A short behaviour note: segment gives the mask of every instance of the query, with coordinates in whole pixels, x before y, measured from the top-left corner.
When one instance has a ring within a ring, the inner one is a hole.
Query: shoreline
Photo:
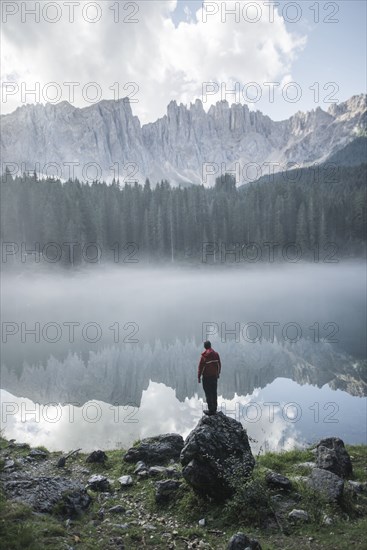
[[[35,448],[0,438],[0,477],[2,483],[0,513],[1,536],[7,549],[18,548],[19,538],[29,540],[21,548],[85,549],[142,548],[201,548],[211,550],[229,548],[230,539],[239,532],[258,542],[263,550],[277,548],[293,549],[306,547],[319,548],[348,548],[352,536],[355,548],[364,548],[364,536],[367,525],[367,445],[345,445],[353,466],[353,474],[344,479],[344,491],[342,499],[337,503],[327,503],[308,489],[304,481],[314,467],[315,450],[311,448],[258,455],[252,477],[246,486],[248,491],[245,501],[239,502],[239,493],[221,504],[197,496],[183,478],[180,460],[170,458],[163,464],[151,464],[141,476],[137,471],[140,461],[124,461],[127,452],[136,453],[149,438],[137,442],[129,449],[98,451],[97,462],[90,462],[88,453],[76,452],[67,458],[62,468],[57,463],[66,456],[60,452],[50,452],[44,447]],[[51,486],[62,481],[77,483],[88,504],[80,513],[72,514],[70,501],[67,507],[59,502],[46,512],[35,511],[29,503],[11,499],[3,493],[5,483],[29,483],[34,480],[48,480]],[[157,502],[157,484],[179,484],[174,496],[167,501]],[[265,483],[271,473],[292,482],[292,490],[284,490],[281,485]],[[306,515],[296,518],[298,510],[304,511]]]

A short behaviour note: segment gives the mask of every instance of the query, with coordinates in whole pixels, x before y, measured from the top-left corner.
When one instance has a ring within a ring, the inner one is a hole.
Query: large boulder
[[[61,477],[28,477],[4,482],[4,490],[7,497],[29,505],[37,512],[46,513],[51,513],[55,511],[67,517],[73,517],[78,515],[89,506],[91,499],[83,486],[77,481]]]
[[[310,487],[315,490],[323,494],[323,495],[328,502],[339,502],[343,494],[344,486],[344,482],[342,478],[331,472],[318,468],[314,468],[307,482]]]
[[[180,456],[181,463],[183,467],[182,473],[184,478],[192,487],[197,494],[210,497],[219,503],[234,494],[234,476],[247,476],[252,472],[255,462],[249,443],[247,434],[241,423],[219,412],[215,415],[202,417],[195,429],[191,431],[186,440]]]
[[[129,448],[124,457],[124,461],[135,463],[139,461],[154,465],[167,463],[171,459],[178,461],[184,444],[184,441],[181,435],[173,433],[168,434],[165,434],[143,439],[139,445]]]
[[[346,477],[352,474],[352,463],[349,454],[345,448],[344,443],[341,439],[335,437],[332,437],[321,440],[316,447],[316,467],[329,471],[341,477]]]

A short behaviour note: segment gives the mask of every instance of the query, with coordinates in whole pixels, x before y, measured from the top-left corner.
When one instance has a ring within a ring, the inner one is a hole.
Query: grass
[[[91,550],[97,548],[118,548],[119,540],[123,541],[126,549],[155,549],[168,548],[173,541],[177,550],[185,550],[199,540],[209,544],[212,550],[224,550],[232,534],[241,531],[259,540],[264,550],[286,549],[297,550],[305,548],[349,549],[353,540],[353,548],[365,548],[365,533],[367,529],[367,495],[354,496],[347,488],[340,506],[329,505],[317,494],[301,482],[293,482],[294,488],[290,494],[280,495],[280,502],[288,498],[300,499],[295,507],[304,509],[310,514],[309,524],[289,525],[286,518],[279,513],[277,501],[272,500],[278,491],[267,488],[264,476],[269,468],[290,477],[300,474],[299,463],[313,461],[314,455],[309,449],[267,454],[258,457],[253,474],[250,479],[235,480],[236,490],[234,496],[224,504],[218,504],[196,495],[184,480],[173,500],[164,505],[158,505],[155,501],[155,482],[160,476],[140,479],[133,475],[134,483],[131,487],[120,488],[118,477],[134,473],[135,465],[122,461],[123,450],[105,451],[108,458],[105,464],[86,464],[86,454],[77,454],[68,459],[66,470],[54,469],[55,475],[64,475],[84,469],[105,475],[113,480],[111,493],[107,499],[99,493],[89,491],[92,503],[86,512],[66,526],[65,519],[57,514],[35,514],[31,508],[19,502],[5,500],[4,495],[0,493],[0,547],[9,550],[41,550],[45,549],[64,550],[69,546],[79,550]],[[367,481],[367,446],[347,446],[352,459],[354,471],[353,480]],[[10,448],[3,452],[15,460],[27,454],[27,449]],[[108,509],[117,504],[122,504],[126,509],[131,510],[131,515],[109,513]],[[151,531],[134,522],[146,521],[155,525],[157,530]],[[323,524],[323,517],[325,513],[333,517],[334,523],[328,526]],[[60,453],[50,453],[51,462],[56,463]],[[126,531],[112,525],[130,523]],[[0,451],[7,447],[7,442],[0,438]],[[197,524],[201,518],[205,518],[206,524],[203,528]],[[100,514],[101,507],[105,510],[103,519]],[[89,476],[84,474],[85,483]]]
[[[256,462],[261,466],[275,471],[284,475],[286,474],[290,474],[294,471],[294,467],[299,463],[313,461],[314,456],[310,449],[303,450],[299,449],[288,451],[284,451],[279,453],[269,452],[263,455],[259,455]]]
[[[351,479],[362,482],[367,482],[367,445],[353,445],[355,446],[346,445],[346,449],[350,455],[353,465],[353,475]]]
[[[303,482],[292,482],[296,492],[300,495],[301,508],[305,510],[309,515],[311,523],[315,526],[320,526],[322,525],[325,514],[332,515],[336,510],[328,504],[324,496]]]
[[[34,448],[37,450],[42,451],[48,454],[49,454],[49,451],[45,446],[41,445]]]
[[[47,515],[35,514],[30,507],[22,503],[6,501],[2,492],[0,495],[0,536],[1,548],[8,550],[39,550],[57,548],[57,538],[66,536],[65,528],[56,518]],[[65,545],[58,547],[65,548]]]

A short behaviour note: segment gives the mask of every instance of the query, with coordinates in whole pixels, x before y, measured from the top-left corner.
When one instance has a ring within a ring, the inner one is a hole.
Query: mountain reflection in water
[[[213,330],[213,347],[220,353],[223,367],[218,387],[219,402],[223,411],[243,422],[254,439],[255,448],[288,448],[329,435],[337,435],[351,442],[365,442],[367,381],[365,352],[366,336],[366,310],[365,265],[348,263],[341,265],[299,265],[247,270],[124,270],[114,269],[68,275],[42,273],[28,276],[4,276],[2,284],[2,319],[32,328],[36,324],[79,322],[78,326],[95,321],[104,331],[102,339],[94,344],[80,338],[80,330],[74,342],[64,337],[52,343],[29,336],[22,341],[20,331],[3,342],[1,381],[3,408],[3,425],[6,436],[57,449],[127,446],[139,438],[171,431],[187,435],[201,417],[204,406],[202,386],[197,383],[197,367],[204,337],[203,326],[226,327],[228,334]],[[229,335],[236,323],[257,322],[262,328],[275,321],[279,326],[273,340],[264,336],[255,342]],[[112,327],[117,320],[122,328],[130,324],[139,328],[136,341],[115,342]],[[289,322],[302,326],[302,337],[293,343],[282,336],[282,328]],[[329,324],[338,329],[335,342],[328,342]],[[313,338],[315,325],[320,326],[320,338]]]

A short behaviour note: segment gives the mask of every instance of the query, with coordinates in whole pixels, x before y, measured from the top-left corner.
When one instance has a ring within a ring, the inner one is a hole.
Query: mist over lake
[[[0,376],[0,549],[105,550],[204,550],[366,548],[367,506],[367,98],[365,80],[366,2],[296,2],[167,0],[98,2],[2,2],[2,97],[0,153],[1,343]]]
[[[4,274],[1,292],[3,326],[2,380],[3,424],[7,436],[60,450],[67,450],[79,446],[86,450],[129,445],[138,438],[172,431],[187,435],[202,415],[204,391],[197,381],[197,368],[203,341],[208,338],[222,359],[222,371],[218,386],[218,405],[228,415],[241,421],[255,441],[255,448],[289,448],[311,442],[325,435],[337,435],[347,442],[363,442],[365,435],[367,381],[365,349],[366,343],[366,265],[362,262],[342,261],[338,263],[302,263],[234,268],[211,266],[187,267],[101,266],[73,272],[33,269]]]

